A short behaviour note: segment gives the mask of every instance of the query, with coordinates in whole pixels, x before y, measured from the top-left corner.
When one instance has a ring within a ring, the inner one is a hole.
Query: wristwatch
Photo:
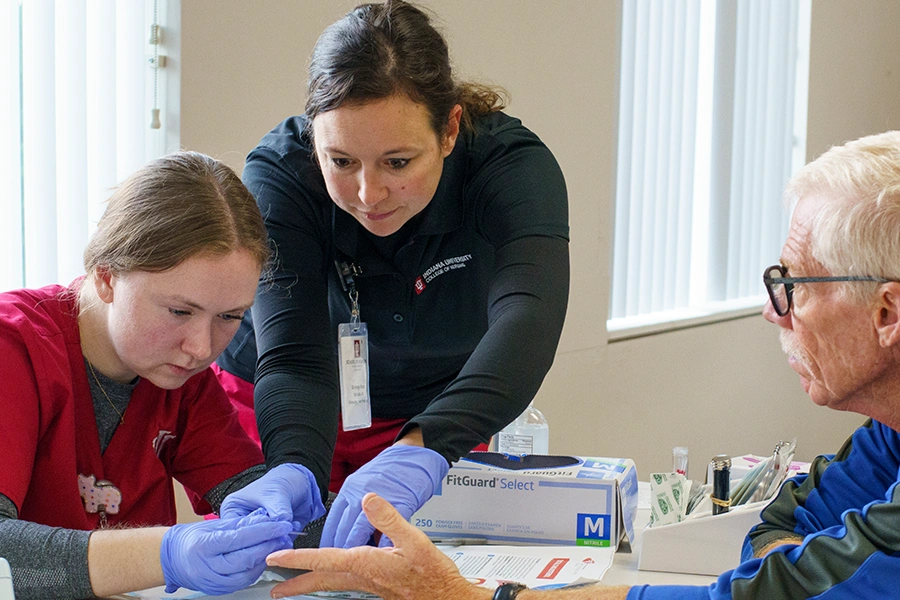
[[[508,582],[502,584],[496,588],[495,592],[491,600],[514,600],[520,591],[527,589],[527,586],[523,584],[515,582]]]

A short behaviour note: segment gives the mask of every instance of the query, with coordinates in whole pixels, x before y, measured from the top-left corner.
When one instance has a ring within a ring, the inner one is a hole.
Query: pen
[[[717,455],[712,459],[713,465],[713,490],[711,495],[712,507],[712,514],[716,515],[729,512],[730,503],[730,473],[731,461],[728,455]]]

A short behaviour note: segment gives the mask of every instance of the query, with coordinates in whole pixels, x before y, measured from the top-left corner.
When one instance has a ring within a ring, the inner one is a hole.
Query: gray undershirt
[[[90,583],[87,557],[88,543],[91,532],[54,527],[18,520],[17,506],[7,497],[0,493],[0,555],[7,559],[11,566],[13,582],[17,600],[41,599],[78,599],[94,597]],[[100,441],[101,454],[106,450],[125,412],[137,380],[124,384],[111,380],[96,370],[96,381],[86,361],[86,365]],[[265,465],[261,464],[250,468],[221,483],[208,492],[204,497],[216,513],[227,495],[257,479],[265,473]]]

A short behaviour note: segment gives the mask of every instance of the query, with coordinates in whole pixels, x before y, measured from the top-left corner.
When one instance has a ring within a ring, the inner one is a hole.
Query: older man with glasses
[[[454,564],[382,499],[370,493],[362,501],[370,522],[393,540],[396,548],[289,550],[270,555],[269,564],[312,570],[273,589],[273,596],[339,589],[367,590],[387,598],[493,600],[594,600],[715,599],[900,598],[900,432],[900,132],[887,132],[833,148],[798,173],[788,184],[784,197],[795,206],[780,264],[766,269],[762,278],[770,299],[762,314],[781,329],[782,345],[807,394],[817,404],[870,416],[834,456],[821,456],[813,462],[809,475],[789,479],[762,513],[762,522],[751,530],[746,541],[741,564],[708,587],[670,586],[609,587],[598,584],[548,592],[531,591],[516,584],[504,584],[495,591],[474,587],[460,576]]]

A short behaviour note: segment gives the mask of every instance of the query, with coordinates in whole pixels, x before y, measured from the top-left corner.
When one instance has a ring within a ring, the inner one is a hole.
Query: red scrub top
[[[212,509],[201,497],[221,482],[264,460],[258,447],[241,429],[236,414],[211,369],[191,377],[179,390],[164,390],[143,379],[136,385],[122,422],[117,429],[105,452],[101,455],[95,416],[79,337],[74,291],[58,285],[34,290],[21,290],[0,294],[0,457],[0,492],[16,503],[20,519],[53,526],[92,531],[102,525],[100,513],[89,513],[85,506],[78,482],[107,480],[120,492],[121,502],[117,514],[107,514],[107,523],[134,526],[175,524],[176,514],[172,477],[178,479],[189,492],[196,512],[203,514]],[[102,487],[87,493],[108,494]]]

